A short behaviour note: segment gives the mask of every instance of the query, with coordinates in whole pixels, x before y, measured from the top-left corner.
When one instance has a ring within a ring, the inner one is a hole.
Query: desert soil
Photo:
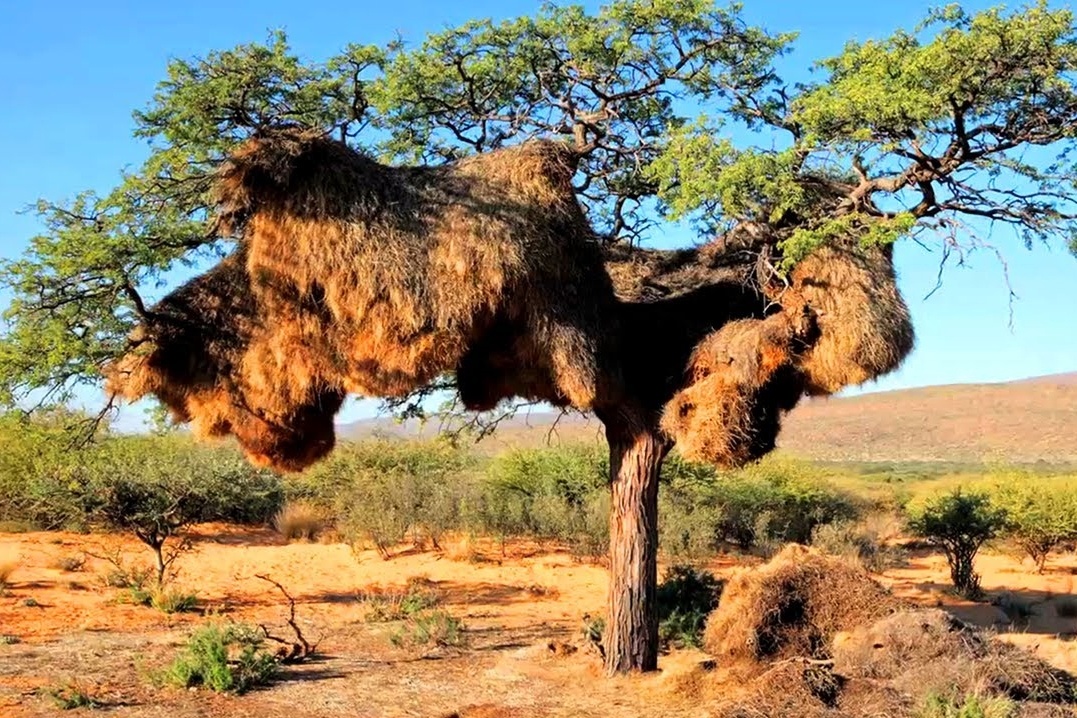
[[[203,716],[273,718],[277,716],[430,717],[458,714],[463,718],[530,716],[685,716],[701,714],[679,679],[708,657],[687,649],[664,655],[655,675],[602,679],[599,659],[579,638],[586,615],[602,616],[607,577],[604,567],[578,562],[564,552],[533,544],[449,544],[443,552],[403,550],[390,561],[337,544],[286,543],[273,532],[208,524],[197,529],[193,550],[181,558],[176,586],[197,592],[202,612],[171,615],[121,602],[122,591],[102,586],[108,563],[92,558],[77,572],[56,569],[59,559],[88,552],[104,556],[121,549],[133,558],[146,556],[145,548],[125,537],[58,533],[0,534],[0,563],[17,561],[7,596],[0,597],[0,634],[18,637],[19,643],[0,643],[0,717],[56,716],[60,711],[44,693],[71,680],[102,703],[109,715],[180,718]],[[1001,638],[1023,646],[1061,668],[1077,672],[1077,618],[1059,617],[1059,606],[1076,607],[1077,556],[1056,557],[1042,576],[1028,564],[1003,554],[984,554],[976,566],[994,603],[1029,606],[1033,615],[1018,620],[994,604],[959,601],[947,593],[946,563],[940,555],[915,554],[905,567],[888,571],[879,578],[901,596],[923,605],[943,605],[963,619],[998,630]],[[287,608],[274,587],[254,577],[264,573],[285,586],[298,600],[298,618],[306,634],[319,640],[319,658],[308,664],[287,667],[272,686],[239,696],[155,686],[150,676],[170,660],[193,627],[208,620],[231,620],[265,624],[281,635]],[[394,647],[388,639],[394,625],[367,622],[363,596],[400,586],[418,577],[441,597],[440,606],[466,624],[467,648]],[[720,575],[736,569],[738,560],[723,556],[708,567]],[[585,648],[568,655],[550,646],[579,645]]]

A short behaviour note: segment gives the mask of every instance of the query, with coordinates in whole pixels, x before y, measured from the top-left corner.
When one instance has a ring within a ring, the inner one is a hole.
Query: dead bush
[[[288,540],[315,540],[324,527],[325,521],[323,513],[319,507],[308,501],[299,500],[287,502],[273,518],[273,523],[275,530]]]

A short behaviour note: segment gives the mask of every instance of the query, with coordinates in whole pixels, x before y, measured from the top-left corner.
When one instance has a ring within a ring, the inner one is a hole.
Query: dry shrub
[[[692,354],[688,367],[689,383],[664,406],[662,429],[676,440],[679,451],[685,458],[736,467],[760,457],[773,449],[780,427],[781,414],[795,405],[804,388],[793,366],[795,350],[811,335],[811,322],[791,321],[788,314],[782,313],[763,319],[747,319],[730,322],[703,340]]]
[[[289,540],[301,539],[311,541],[315,540],[323,528],[325,521],[323,511],[317,506],[307,501],[290,501],[274,516],[273,521],[274,528],[284,537]]]
[[[20,563],[17,560],[11,559],[9,560],[0,560],[0,596],[4,595],[9,589],[12,583],[11,578]]]
[[[839,637],[834,643],[834,671],[846,677],[888,682],[896,689],[915,694],[936,692],[947,693],[955,690],[1006,696],[1015,700],[1054,703],[1074,702],[1074,678],[1063,671],[1055,669],[1026,651],[989,637],[938,609],[901,611]]]
[[[605,390],[598,359],[612,293],[597,245],[572,188],[575,154],[560,143],[535,141],[432,168],[386,167],[321,134],[292,128],[277,128],[250,140],[230,157],[219,173],[216,191],[221,231],[241,237],[241,250],[208,274],[166,298],[139,330],[138,346],[110,371],[113,389],[132,399],[152,392],[182,421],[193,420],[205,435],[234,434],[254,461],[285,469],[301,469],[324,455],[332,446],[332,419],[345,392],[379,396],[403,396],[443,374],[456,371],[462,399],[471,409],[491,408],[500,399],[515,395],[588,409]],[[162,311],[181,321],[159,321]]]
[[[725,662],[739,665],[750,671],[757,671],[763,662],[783,658],[826,658],[834,634],[868,623],[894,610],[899,603],[860,567],[839,558],[828,557],[812,549],[793,544],[786,547],[768,563],[754,568],[743,569],[728,581],[718,607],[707,621],[703,642],[705,650]]]

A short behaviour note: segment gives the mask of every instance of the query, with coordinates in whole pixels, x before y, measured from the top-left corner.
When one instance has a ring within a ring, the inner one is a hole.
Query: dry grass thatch
[[[796,353],[810,337],[814,327],[807,316],[792,321],[789,313],[782,312],[763,319],[747,319],[732,321],[708,336],[697,346],[689,362],[689,383],[665,405],[662,420],[663,431],[676,438],[679,450],[686,458],[726,465],[740,465],[772,451],[780,428],[780,415],[794,406],[804,389],[794,363]]]
[[[768,661],[785,658],[826,658],[833,635],[867,623],[894,610],[899,603],[860,567],[842,559],[826,556],[812,549],[797,545],[789,545],[770,561],[762,566],[742,570],[728,581],[719,606],[708,620],[704,635],[704,648],[726,665],[739,664],[749,673],[756,672]]]
[[[806,306],[814,313],[819,327],[818,339],[799,357],[797,364],[806,380],[805,387],[810,394],[831,394],[847,386],[860,384],[894,370],[913,349],[914,334],[908,309],[897,287],[891,247],[867,248],[834,245],[820,248],[797,264],[791,273],[789,288],[776,297],[786,310],[799,311]]]
[[[826,558],[804,547],[792,546],[766,565],[741,573],[728,583],[719,606],[708,623],[704,646],[717,656],[721,672],[692,675],[693,692],[712,707],[710,714],[724,718],[776,718],[797,717],[866,718],[913,715],[933,697],[951,698],[960,705],[967,696],[977,696],[983,705],[1009,705],[1006,715],[1063,715],[1077,699],[1074,677],[1049,665],[1030,654],[960,622],[941,610],[900,607],[869,576],[836,559]]]
[[[913,333],[908,311],[898,290],[890,250],[831,246],[816,251],[793,268],[788,285],[778,288],[766,283],[764,294],[780,308],[777,314],[733,320],[707,336],[695,349],[688,363],[685,384],[664,407],[662,426],[686,458],[724,465],[738,465],[760,457],[774,448],[783,413],[793,408],[804,393],[825,395],[879,376],[896,368],[913,347]],[[731,268],[717,265],[715,271],[733,272]],[[676,269],[678,277],[687,270]]]
[[[265,326],[245,268],[243,252],[238,252],[176,290],[160,302],[131,338],[133,349],[105,371],[110,389],[132,400],[151,393],[163,402],[178,421],[190,421],[196,434],[205,437],[235,436],[253,463],[295,470],[329,454],[334,444],[333,418],[345,396],[339,386],[311,379],[312,373],[302,369],[303,353],[296,352],[259,367],[259,377],[274,369],[277,378],[272,391],[252,392],[244,370],[252,350],[273,341],[274,336]]]
[[[848,678],[887,682],[894,688],[905,693],[930,692],[947,693],[954,690],[1004,696],[1015,700],[1054,703],[1074,702],[1074,677],[1045,663],[1026,651],[992,638],[959,621],[940,609],[901,611],[837,637],[833,644],[834,671]]]
[[[222,229],[240,237],[240,253],[165,299],[138,331],[142,345],[109,370],[112,387],[131,399],[152,393],[163,399],[180,421],[193,420],[205,435],[233,433],[254,459],[283,469],[303,468],[332,444],[331,418],[345,393],[401,397],[445,373],[457,371],[462,396],[471,409],[491,408],[500,399],[518,395],[588,409],[613,382],[599,363],[604,317],[613,298],[599,252],[572,188],[573,154],[555,142],[533,142],[436,168],[389,168],[319,134],[293,129],[272,131],[243,145],[221,168],[216,189]],[[316,451],[285,439],[281,429],[316,440]]]
[[[672,252],[600,249],[573,190],[576,154],[557,142],[533,141],[437,167],[389,168],[318,132],[280,127],[250,139],[219,170],[215,191],[221,230],[239,239],[237,253],[162,300],[133,336],[135,348],[107,370],[112,390],[132,399],[152,393],[203,436],[234,434],[253,462],[288,470],[302,469],[331,451],[334,441],[332,419],[347,394],[400,398],[452,372],[465,407],[487,411],[506,398],[519,397],[617,416],[631,394],[633,409],[661,420],[662,429],[692,458],[728,465],[743,464],[773,450],[782,417],[806,393],[828,393],[893,369],[912,348],[912,331],[888,250],[829,245],[804,259],[783,284],[761,270],[768,239],[751,226],[697,249]]]

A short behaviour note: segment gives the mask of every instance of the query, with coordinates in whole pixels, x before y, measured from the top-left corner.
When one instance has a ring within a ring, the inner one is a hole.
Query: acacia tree
[[[664,326],[685,325],[696,340],[726,320],[721,306],[687,316],[678,296],[706,290],[715,280],[704,251],[662,252],[641,247],[669,219],[692,219],[704,237],[747,237],[748,260],[779,276],[826,242],[858,237],[862,244],[889,244],[903,237],[941,244],[943,261],[985,244],[976,231],[992,224],[1013,227],[1020,242],[1073,242],[1075,209],[1070,199],[1077,170],[1069,154],[1077,115],[1077,38],[1071,13],[1036,5],[1010,14],[994,10],[970,15],[954,7],[931,13],[922,25],[882,40],[849,44],[839,55],[820,63],[817,81],[786,84],[774,66],[795,38],[745,25],[736,6],[718,10],[706,0],[618,0],[592,15],[580,7],[544,7],[537,15],[504,22],[477,21],[429,37],[417,48],[352,46],[325,62],[304,61],[292,54],[283,35],[172,65],[148,108],[135,114],[136,135],[151,142],[151,158],[107,195],[85,194],[64,205],[45,201],[37,206],[45,229],[22,258],[3,266],[14,296],[0,350],[0,391],[5,401],[63,401],[81,384],[96,383],[100,367],[124,349],[124,335],[146,311],[147,293],[171,269],[227,247],[211,220],[210,173],[231,148],[260,128],[291,121],[326,129],[345,142],[399,162],[438,162],[542,136],[564,136],[580,156],[576,189],[611,262],[650,261],[646,287],[631,299],[642,308],[622,363],[632,401],[601,414],[610,444],[611,516],[611,581],[606,653],[610,672],[654,669],[657,658],[656,570],[658,473],[672,442],[659,428],[659,409],[676,389],[678,368],[654,362],[646,348]]]

